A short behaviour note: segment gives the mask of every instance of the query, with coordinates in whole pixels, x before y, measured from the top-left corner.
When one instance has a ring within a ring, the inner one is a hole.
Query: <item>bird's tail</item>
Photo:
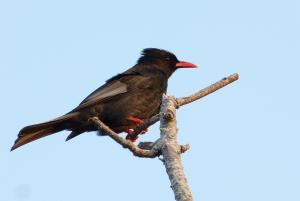
[[[70,113],[57,118],[50,121],[38,124],[32,125],[25,127],[19,132],[18,137],[13,146],[10,151],[12,151],[21,146],[33,141],[41,138],[55,133],[63,130],[71,128],[72,123],[72,119],[78,115],[78,114],[79,113],[75,112],[74,113]]]

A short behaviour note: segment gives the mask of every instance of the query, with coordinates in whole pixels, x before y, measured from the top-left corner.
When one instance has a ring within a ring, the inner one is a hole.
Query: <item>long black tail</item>
[[[32,125],[25,127],[19,132],[18,137],[15,143],[11,149],[11,151],[12,151],[21,146],[41,138],[58,132],[70,128],[72,124],[72,119],[78,115],[77,111],[74,113],[70,113],[50,121],[38,124]]]

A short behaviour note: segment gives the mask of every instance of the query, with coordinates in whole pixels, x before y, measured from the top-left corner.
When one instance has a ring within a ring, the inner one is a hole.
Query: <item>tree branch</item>
[[[160,123],[161,136],[160,138],[163,142],[161,148],[161,152],[163,157],[163,161],[168,175],[171,183],[171,188],[173,189],[175,196],[176,201],[192,201],[193,199],[186,180],[181,161],[180,152],[181,154],[181,148],[177,142],[177,137],[176,114],[176,101],[174,97],[164,96],[163,99],[161,109],[162,114],[160,119],[161,125]]]
[[[160,138],[154,142],[147,142],[141,143],[137,146],[130,141],[123,138],[113,131],[96,117],[90,119],[90,121],[98,127],[98,129],[105,133],[118,143],[132,152],[136,156],[146,158],[154,158],[162,155],[163,159],[162,160],[164,164],[171,183],[171,187],[174,192],[176,201],[193,201],[192,195],[189,189],[187,181],[185,177],[181,160],[181,153],[185,152],[189,149],[189,145],[180,146],[177,142],[176,112],[176,109],[181,106],[190,103],[203,97],[235,81],[239,78],[238,74],[234,74],[209,86],[190,96],[177,99],[176,98],[164,95],[163,98],[160,113],[152,117],[136,128],[134,133],[136,136],[143,130],[160,120]]]
[[[236,73],[226,77],[219,81],[201,90],[194,94],[187,97],[183,97],[176,100],[177,102],[177,107],[185,105],[202,98],[216,91],[237,80],[238,80],[239,76],[237,73]]]
[[[126,148],[130,150],[133,154],[133,155],[144,158],[154,158],[160,155],[159,150],[154,147],[153,146],[151,150],[148,150],[142,149],[138,147],[130,141],[123,138],[116,133],[107,126],[101,121],[100,121],[98,117],[94,117],[90,119],[89,119],[93,124],[97,126],[100,131],[102,131],[110,137],[115,141],[123,146],[123,148]]]

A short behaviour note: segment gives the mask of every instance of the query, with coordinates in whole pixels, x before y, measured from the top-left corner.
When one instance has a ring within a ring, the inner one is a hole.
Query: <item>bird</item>
[[[197,68],[195,64],[184,61],[179,61],[174,54],[166,50],[155,48],[147,48],[142,50],[141,55],[134,66],[122,73],[116,75],[109,79],[101,86],[89,95],[75,108],[66,114],[52,120],[42,123],[27,126],[20,130],[16,140],[10,151],[12,151],[26,144],[46,136],[65,130],[72,131],[65,140],[67,141],[85,132],[97,131],[97,127],[91,123],[90,118],[97,117],[114,131],[118,133],[126,132],[129,140],[134,141],[137,139],[131,139],[130,135],[137,126],[158,113],[162,102],[162,96],[167,92],[168,80],[171,75],[179,68]]]

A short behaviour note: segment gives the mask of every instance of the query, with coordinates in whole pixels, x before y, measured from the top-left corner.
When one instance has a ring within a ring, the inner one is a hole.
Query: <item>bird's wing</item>
[[[127,84],[122,82],[122,77],[138,75],[138,73],[125,71],[127,72],[125,72],[117,75],[108,80],[107,80],[106,84],[105,84],[97,89],[93,92],[81,102],[79,106],[75,108],[72,112],[77,111],[96,104],[101,102],[105,100],[109,100],[111,98],[120,94],[122,94],[128,92],[128,88]]]
[[[77,107],[71,112],[78,111],[87,107],[94,105],[117,95],[125,93],[128,91],[127,85],[119,81],[113,81],[115,82],[107,83],[96,90],[83,100],[78,107]]]

